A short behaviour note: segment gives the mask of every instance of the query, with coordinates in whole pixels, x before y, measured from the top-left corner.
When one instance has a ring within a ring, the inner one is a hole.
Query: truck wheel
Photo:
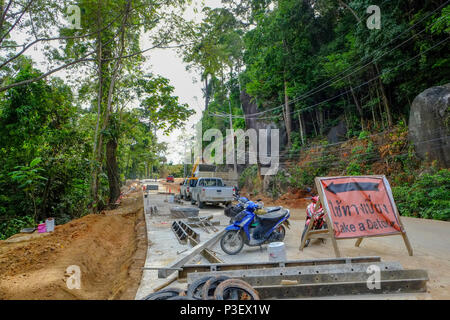
[[[200,198],[198,195],[197,200],[199,210],[200,209],[204,208],[204,202],[202,202],[201,203]]]
[[[194,205],[195,205],[195,202],[193,198],[191,196],[191,204]]]

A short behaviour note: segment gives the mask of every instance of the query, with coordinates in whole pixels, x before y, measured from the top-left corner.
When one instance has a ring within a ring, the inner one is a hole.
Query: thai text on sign
[[[382,235],[397,234],[401,232],[401,228],[399,222],[388,181],[383,177],[333,177],[329,178],[320,178],[320,185],[325,199],[322,200],[325,207],[331,220],[336,238],[353,238]]]

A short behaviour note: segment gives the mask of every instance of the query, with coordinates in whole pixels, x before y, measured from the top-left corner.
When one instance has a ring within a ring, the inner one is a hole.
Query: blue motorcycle
[[[234,255],[239,253],[245,244],[249,246],[260,246],[267,243],[275,242],[284,240],[286,231],[285,226],[289,228],[289,224],[290,210],[279,207],[268,209],[264,215],[255,214],[255,210],[264,210],[260,204],[249,201],[245,203],[245,209],[231,220],[232,224],[226,228],[226,232],[223,236],[220,243],[222,250],[229,255]]]

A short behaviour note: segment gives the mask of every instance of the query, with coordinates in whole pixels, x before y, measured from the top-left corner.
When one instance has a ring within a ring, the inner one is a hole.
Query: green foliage
[[[240,189],[246,186],[253,188],[255,184],[254,182],[258,177],[257,178],[258,169],[257,165],[253,165],[248,167],[240,174],[238,184]]]
[[[422,218],[442,220],[450,220],[450,169],[444,169],[433,173],[425,173],[420,176],[411,184],[403,184],[392,188],[394,197],[399,211],[401,215]]]
[[[19,232],[20,232],[21,229],[26,228],[31,228],[36,226],[36,224],[33,217],[29,216],[22,216],[24,217],[19,217],[11,219],[5,222],[0,222],[0,240],[4,240]]]
[[[362,173],[361,166],[359,162],[357,161],[351,161],[346,168],[346,175],[354,176],[361,175]]]

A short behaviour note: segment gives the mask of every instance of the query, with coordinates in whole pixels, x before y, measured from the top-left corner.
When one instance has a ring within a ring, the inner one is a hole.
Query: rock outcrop
[[[418,95],[414,100],[411,107],[409,121],[409,139],[414,144],[417,155],[424,160],[437,160],[440,165],[448,168],[450,164],[450,135],[449,137],[450,113],[449,109],[450,103],[450,84],[433,87],[426,90]]]

